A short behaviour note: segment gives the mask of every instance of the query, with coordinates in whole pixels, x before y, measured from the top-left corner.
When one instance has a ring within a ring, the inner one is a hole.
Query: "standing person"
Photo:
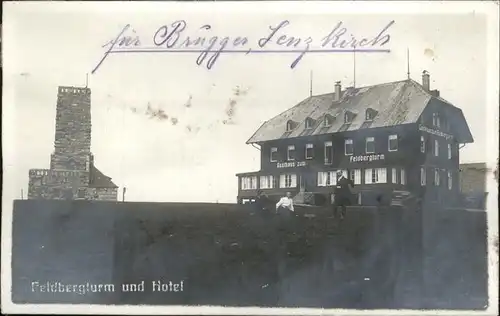
[[[336,186],[334,192],[335,195],[334,200],[334,219],[337,215],[339,206],[341,208],[340,219],[344,219],[346,212],[346,206],[351,204],[351,188],[355,187],[352,180],[345,178],[341,170],[336,172],[338,177]]]
[[[290,215],[290,212],[294,212],[293,200],[292,199],[291,194],[290,192],[286,192],[286,196],[281,198],[277,204],[276,205],[276,210],[277,214],[288,215]]]

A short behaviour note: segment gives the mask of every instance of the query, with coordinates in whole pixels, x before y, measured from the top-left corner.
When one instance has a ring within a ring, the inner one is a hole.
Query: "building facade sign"
[[[383,154],[372,154],[370,155],[351,156],[350,157],[350,161],[351,163],[356,162],[368,162],[380,160],[384,160],[385,159],[385,155]]]
[[[277,168],[289,168],[298,167],[302,167],[306,166],[306,162],[305,161],[301,161],[297,162],[294,161],[290,162],[285,162],[277,163]]]
[[[431,129],[425,126],[421,125],[419,125],[419,130],[422,131],[438,136],[445,138],[447,140],[449,140],[453,138],[453,136],[442,132],[437,130]]]

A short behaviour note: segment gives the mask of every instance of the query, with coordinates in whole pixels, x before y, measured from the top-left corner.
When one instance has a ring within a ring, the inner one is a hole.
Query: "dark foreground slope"
[[[300,210],[298,216],[284,218],[271,214],[254,213],[244,205],[218,204],[126,203],[69,201],[15,201],[13,236],[13,301],[19,303],[65,303],[257,306],[342,308],[483,308],[486,304],[486,226],[484,213],[434,211],[432,216],[422,216],[422,211],[410,211],[399,208],[360,208],[350,210],[346,220],[339,225],[329,217],[329,211],[325,209]],[[69,284],[114,284],[115,291],[110,293],[45,293],[31,286],[35,283],[58,282]],[[183,283],[183,292],[152,292],[152,281],[166,283]],[[121,284],[142,283],[146,286],[142,292],[122,292]]]

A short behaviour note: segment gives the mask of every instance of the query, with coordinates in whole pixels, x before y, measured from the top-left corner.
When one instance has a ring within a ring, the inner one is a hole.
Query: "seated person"
[[[276,205],[276,212],[279,214],[288,215],[291,213],[289,212],[294,212],[293,200],[290,192],[286,192],[286,196],[281,198],[279,202]]]

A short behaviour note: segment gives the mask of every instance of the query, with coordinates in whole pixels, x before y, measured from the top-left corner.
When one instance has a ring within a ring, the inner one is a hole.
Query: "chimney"
[[[430,91],[430,76],[428,72],[429,71],[424,70],[422,74],[422,84],[423,88],[427,91]]]
[[[334,101],[339,101],[341,96],[341,82],[339,81],[338,80],[335,84],[335,88]]]

